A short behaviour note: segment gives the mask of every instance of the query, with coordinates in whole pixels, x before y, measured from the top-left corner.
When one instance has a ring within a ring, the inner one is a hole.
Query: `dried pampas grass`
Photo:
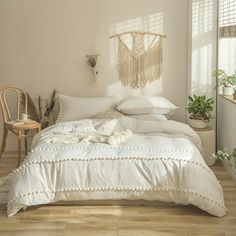
[[[57,93],[56,89],[54,89],[50,99],[48,102],[48,100],[43,98],[39,95],[39,97],[33,100],[27,92],[26,96],[27,94],[28,104],[28,114],[30,117],[30,119],[40,122],[41,124],[42,129],[43,129],[55,123],[56,118],[55,117],[56,112],[55,111],[55,107],[56,93]],[[23,94],[21,96],[21,113],[24,113],[25,105],[25,98]]]

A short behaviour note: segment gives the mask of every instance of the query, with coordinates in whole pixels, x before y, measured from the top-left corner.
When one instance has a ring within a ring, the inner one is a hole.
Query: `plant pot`
[[[234,92],[232,87],[223,87],[223,95],[228,96],[234,95],[233,94]]]
[[[230,162],[231,166],[235,169],[236,169],[236,158],[234,157],[232,157],[229,162]]]
[[[234,168],[236,169],[236,148],[233,149],[232,158],[230,159],[233,159],[233,163],[232,163]]]
[[[201,120],[190,119],[190,124],[193,128],[202,129],[206,128],[207,126],[207,121]]]
[[[219,86],[221,87],[218,87],[218,94],[223,95],[223,86]]]

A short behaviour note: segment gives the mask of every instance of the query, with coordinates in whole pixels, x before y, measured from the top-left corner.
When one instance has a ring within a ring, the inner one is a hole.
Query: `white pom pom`
[[[129,136],[133,135],[132,134],[131,130],[127,129],[126,131],[126,135]]]
[[[116,145],[116,141],[114,137],[112,136],[108,138],[108,144],[112,145]]]
[[[120,141],[123,142],[127,139],[126,138],[125,135],[124,135],[120,137]]]
[[[115,141],[118,143],[122,142],[121,141],[121,137],[120,136],[116,136],[118,137],[115,137]]]
[[[116,140],[113,140],[115,141],[111,144],[114,146],[116,146],[118,144]]]

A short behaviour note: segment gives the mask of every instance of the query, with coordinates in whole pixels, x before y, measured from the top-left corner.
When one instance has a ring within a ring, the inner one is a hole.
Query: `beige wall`
[[[90,96],[115,95],[119,98],[133,94],[162,94],[174,102],[180,109],[175,116],[176,120],[185,121],[186,92],[187,36],[187,0],[42,0],[0,0],[0,87],[11,84],[22,87],[34,97],[40,95],[47,97],[55,87],[62,93],[79,96]],[[164,32],[167,36],[164,43],[164,68],[163,81],[155,82],[143,90],[136,90],[124,89],[117,80],[116,59],[116,40],[107,38],[113,33],[132,29],[137,30],[146,30]],[[92,45],[96,45],[96,50],[100,55],[98,63],[99,75],[99,80],[97,84],[92,84],[92,75],[86,63],[86,54],[90,52]],[[14,141],[8,147],[8,149],[15,149]]]

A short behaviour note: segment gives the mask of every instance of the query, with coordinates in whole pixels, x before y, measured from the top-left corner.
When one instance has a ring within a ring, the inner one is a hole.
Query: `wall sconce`
[[[87,59],[88,58],[87,62],[93,73],[94,77],[94,81],[96,82],[98,77],[98,72],[96,68],[98,57],[101,55],[97,54],[92,54],[94,55],[87,55]]]

